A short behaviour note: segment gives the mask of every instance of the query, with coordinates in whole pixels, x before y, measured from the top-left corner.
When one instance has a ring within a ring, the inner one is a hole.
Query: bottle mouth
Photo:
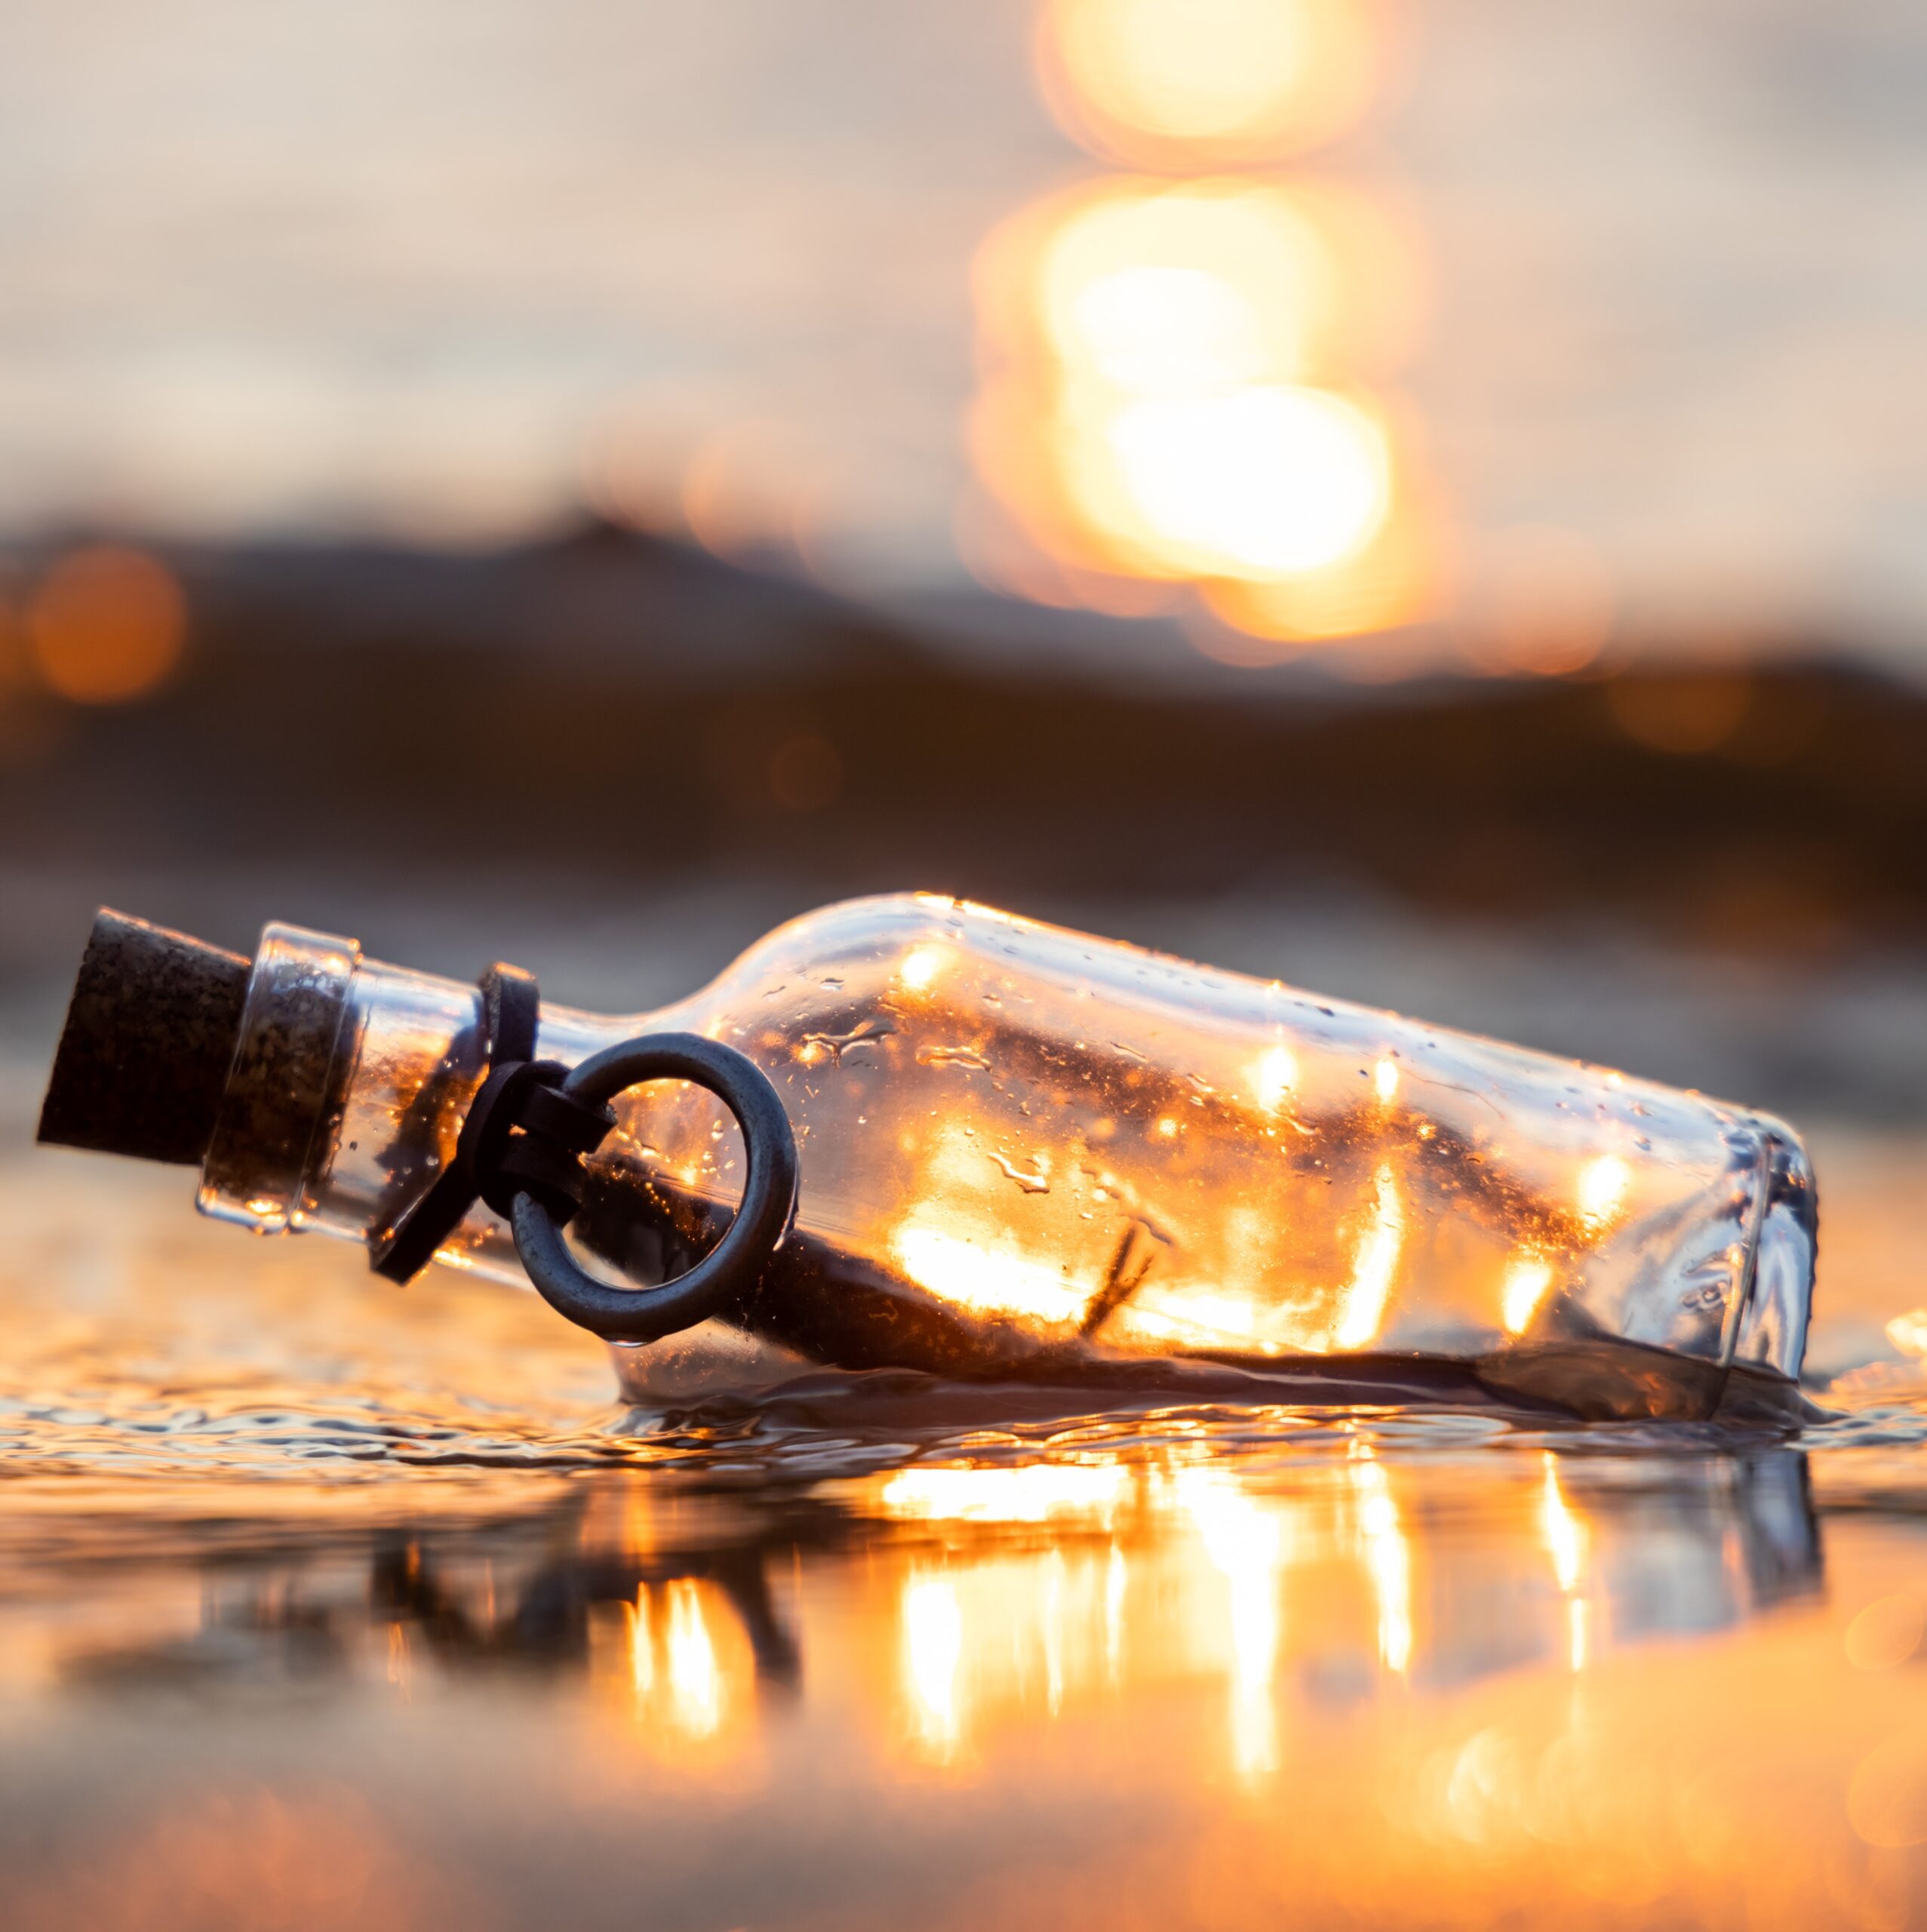
[[[317,1151],[326,1146],[330,1118],[339,1110],[340,1066],[351,1006],[349,992],[361,959],[359,942],[287,924],[271,924],[264,931],[248,980],[229,1069],[204,1158],[198,1204],[202,1213],[268,1234],[298,1227],[312,1208],[308,1184]]]
[[[36,1137],[42,1143],[167,1163],[198,1166],[213,1136],[245,1004],[251,967],[247,959],[174,931],[103,907],[97,912],[80,963],[40,1113]]]

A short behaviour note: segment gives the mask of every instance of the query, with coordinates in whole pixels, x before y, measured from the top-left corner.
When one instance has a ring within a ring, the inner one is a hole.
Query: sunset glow
[[[1260,158],[1310,146],[1340,133],[1363,112],[1375,77],[1375,52],[1368,16],[1353,0],[1049,0],[1039,23],[1038,62],[1047,100],[1075,137],[1129,162],[1164,167],[1191,166],[1213,158]]]
[[[1524,1332],[1530,1323],[1552,1281],[1552,1269],[1544,1260],[1528,1255],[1516,1258],[1507,1268],[1501,1293],[1501,1316],[1507,1332],[1517,1335]]]
[[[1219,623],[1198,636],[1201,648],[1231,659],[1276,655],[1275,647],[1395,627],[1425,609],[1440,569],[1439,549],[1409,472],[1398,411],[1373,382],[1416,340],[1420,304],[1409,245],[1378,197],[1331,183],[1228,172],[1329,141],[1363,115],[1380,66],[1375,17],[1357,0],[1046,0],[1037,31],[1040,78],[1050,104],[1070,132],[1099,155],[1142,171],[1096,180],[1025,209],[988,239],[976,268],[987,370],[970,429],[978,473],[996,506],[995,531],[966,545],[982,573],[1007,591],[1123,612],[1171,608],[1186,585]]]
[[[1327,362],[1343,332],[1342,241],[1320,202],[1281,186],[1225,179],[1169,185],[1129,180],[1102,184],[1019,221],[988,248],[980,275],[986,317],[1003,337],[1010,371],[979,414],[977,446],[986,478],[1037,538],[1071,563],[1154,578],[1275,583],[1331,569],[1364,553],[1384,531],[1394,503],[1395,460],[1385,417],[1362,389],[1306,380]]]

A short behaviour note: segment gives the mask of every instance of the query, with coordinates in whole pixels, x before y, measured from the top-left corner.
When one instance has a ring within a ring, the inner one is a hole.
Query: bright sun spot
[[[1195,267],[1141,264],[1120,268],[1087,284],[1070,299],[1076,344],[1086,353],[1095,371],[1120,389],[1144,397],[1196,395],[1252,380],[1265,371],[1268,358],[1260,320],[1251,302],[1222,276]]]
[[[1904,1354],[1927,1358],[1927,1309],[1918,1309],[1895,1317],[1886,1324],[1885,1331],[1889,1341]]]
[[[1064,115],[1125,158],[1164,165],[1199,153],[1265,153],[1331,137],[1357,117],[1367,101],[1376,72],[1369,17],[1351,0],[1048,0],[1039,31],[1046,86]]]
[[[1350,403],[1326,391],[1256,384],[1215,397],[1148,398],[1126,404],[1110,421],[1108,436],[1131,501],[1158,534],[1168,559],[1200,574],[1259,577],[1305,573],[1339,561],[1365,546],[1383,523],[1390,500],[1389,454],[1381,430]]]
[[[890,1242],[894,1257],[909,1278],[946,1302],[981,1312],[1018,1315],[1050,1324],[1073,1323],[1081,1315],[1092,1293],[1091,1284],[1073,1280],[1059,1268],[1016,1248],[963,1236],[913,1219],[899,1227]]]
[[[1633,1179],[1630,1168],[1623,1159],[1610,1155],[1600,1156],[1587,1163],[1581,1173],[1578,1191],[1580,1214],[1590,1231],[1597,1232],[1604,1229],[1617,1215]]]
[[[1381,1165],[1375,1173],[1372,1215],[1357,1248],[1352,1279],[1342,1291],[1333,1333],[1335,1345],[1342,1349],[1361,1349],[1377,1337],[1382,1324],[1406,1231],[1403,1208],[1395,1176],[1389,1166]]]
[[[963,1613],[954,1583],[941,1575],[930,1575],[906,1580],[900,1597],[903,1666],[910,1706],[920,1737],[927,1746],[942,1755],[956,1747],[960,1730],[957,1681],[963,1650]]]
[[[1344,337],[1342,226],[1317,198],[1271,183],[1215,178],[1170,183],[1127,179],[1077,191],[988,254],[983,272],[989,309],[1020,358],[1036,358],[1051,392],[1023,405],[1022,435],[1045,438],[1052,490],[1111,568],[1162,578],[1277,585],[1326,573],[1367,551],[1388,525],[1394,501],[1394,460],[1387,423],[1367,398],[1327,385],[1333,344]]]
[[[686,1577],[670,1583],[668,1592],[667,1666],[674,1711],[681,1728],[694,1737],[708,1737],[716,1732],[722,1719],[722,1680],[717,1655],[705,1616],[698,1583]]]
[[[881,1503],[891,1515],[939,1521],[1035,1523],[1065,1515],[1095,1518],[1106,1524],[1129,1494],[1132,1474],[1123,1464],[1038,1464],[1022,1466],[917,1467],[902,1470],[890,1477],[882,1489]]]
[[[933,983],[948,962],[946,949],[937,945],[924,945],[912,949],[903,958],[897,977],[904,987],[912,992],[925,992]]]
[[[1252,1086],[1259,1107],[1267,1112],[1275,1112],[1296,1087],[1299,1074],[1296,1059],[1289,1048],[1281,1045],[1268,1049],[1257,1057],[1252,1072]]]
[[[1552,1561],[1560,1590],[1569,1595],[1578,1583],[1587,1546],[1585,1527],[1566,1503],[1558,1478],[1556,1459],[1547,1451],[1542,1457],[1544,1473],[1539,1514],[1541,1540]]]
[[[1520,1334],[1526,1329],[1551,1282],[1553,1271],[1548,1262],[1536,1257],[1523,1257],[1514,1259],[1506,1269],[1502,1289],[1501,1312],[1504,1324],[1508,1334]]]

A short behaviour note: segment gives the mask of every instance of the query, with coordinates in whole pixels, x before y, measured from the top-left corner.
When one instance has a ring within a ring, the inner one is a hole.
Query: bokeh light
[[[1597,547],[1575,531],[1551,525],[1524,525],[1493,533],[1483,543],[1480,581],[1467,610],[1464,644],[1468,657],[1477,667],[1498,675],[1569,675],[1583,669],[1598,659],[1612,636],[1615,616],[1615,588],[1608,567]]]
[[[1050,0],[1040,18],[1037,43],[1040,79],[1051,109],[1074,137],[1102,153],[1135,165],[1185,168],[1274,156],[1326,142],[1354,125],[1369,103],[1381,58],[1372,20],[1354,0]]]
[[[985,376],[971,423],[973,454],[990,503],[959,525],[965,560],[997,589],[1123,614],[1185,609],[1199,648],[1228,662],[1260,662],[1302,643],[1399,629],[1434,608],[1445,571],[1435,509],[1417,479],[1402,411],[1382,383],[1416,345],[1425,304],[1408,234],[1378,193],[1327,182],[1235,172],[1329,142],[1363,116],[1384,64],[1382,23],[1360,0],[1043,0],[1035,41],[1040,86],[1066,131],[1098,155],[1142,171],[1096,180],[1027,208],[989,238],[977,264]]]
[[[1615,723],[1634,742],[1649,749],[1683,757],[1717,750],[1733,737],[1744,722],[1751,700],[1753,681],[1741,670],[1709,669],[1676,675],[1625,678],[1606,687],[1606,701]]]
[[[1228,602],[1226,620],[1269,635],[1331,635],[1385,624],[1403,614],[1411,571],[1385,568],[1410,547],[1398,525],[1409,502],[1390,411],[1381,397],[1346,376],[1361,348],[1389,362],[1410,338],[1418,297],[1388,223],[1344,195],[1229,177],[1172,183],[1134,176],[1090,183],[1026,211],[991,237],[979,260],[978,289],[991,368],[973,425],[979,472],[1007,515],[1050,555],[1071,569],[1163,580],[1253,586],[1324,581],[1286,608]],[[1372,264],[1372,300],[1352,300],[1363,260]]]
[[[174,669],[180,655],[186,630],[186,601],[172,574],[158,560],[132,549],[105,546],[77,549],[54,563],[40,583],[29,607],[28,629],[34,662],[41,678],[55,693],[77,703],[111,704],[128,702],[153,691]]]

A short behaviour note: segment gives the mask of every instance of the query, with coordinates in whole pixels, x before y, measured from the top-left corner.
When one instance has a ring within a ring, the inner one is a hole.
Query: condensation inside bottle
[[[770,1075],[796,1128],[803,1173],[795,1234],[736,1321],[825,1360],[953,1369],[1034,1358],[1271,1361],[1388,1353],[1483,1360],[1607,1341],[1796,1375],[1803,1349],[1815,1241],[1812,1180],[1797,1138],[1773,1118],[1633,1078],[942,899],[908,896],[834,906],[779,929],[694,998],[648,1020],[701,1031],[740,1048]],[[583,1246],[645,1280],[672,1272],[719,1229],[741,1182],[741,1145],[727,1115],[700,1089],[664,1084],[625,1095],[579,1229]],[[560,1013],[546,1020],[542,1050],[572,1059],[602,1041],[610,1023]]]

